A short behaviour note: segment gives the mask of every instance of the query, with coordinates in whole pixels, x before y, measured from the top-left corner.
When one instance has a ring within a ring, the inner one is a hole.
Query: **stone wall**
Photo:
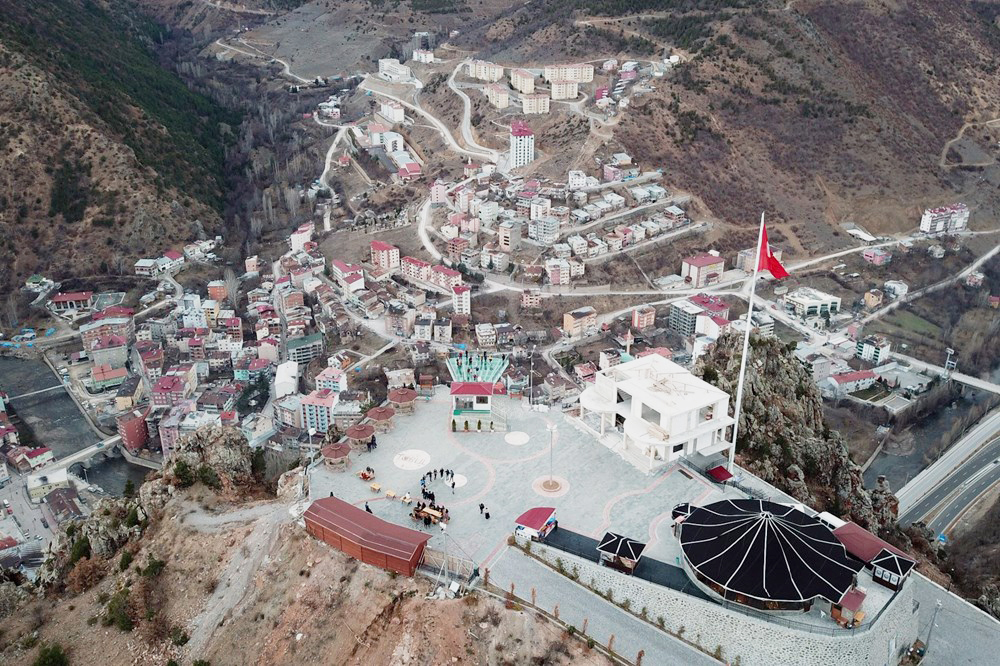
[[[606,596],[610,590],[612,602],[620,604],[627,600],[630,612],[641,616],[644,608],[646,619],[713,654],[719,646],[726,662],[733,663],[738,657],[741,666],[752,666],[837,664],[881,666],[898,663],[900,651],[909,646],[917,637],[917,615],[913,608],[912,583],[905,586],[880,616],[874,628],[856,632],[844,631],[842,635],[833,636],[792,628],[727,609],[723,606],[636,578],[533,541],[529,546],[533,555],[577,578],[577,582]]]

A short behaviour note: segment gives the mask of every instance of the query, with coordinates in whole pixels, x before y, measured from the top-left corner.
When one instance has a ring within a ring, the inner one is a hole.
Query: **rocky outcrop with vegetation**
[[[824,421],[821,396],[811,377],[792,354],[792,347],[776,339],[753,336],[751,343],[737,443],[737,458],[742,466],[804,503],[848,518],[867,528],[878,531],[895,525],[898,502],[886,482],[873,489],[864,488],[861,468],[850,460],[847,448],[839,433],[828,428]],[[735,401],[742,350],[742,336],[726,334],[699,362],[697,372],[707,381],[730,393]]]

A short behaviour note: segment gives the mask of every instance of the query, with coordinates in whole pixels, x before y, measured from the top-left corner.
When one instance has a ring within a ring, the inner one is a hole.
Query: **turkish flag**
[[[768,270],[775,279],[788,277],[789,273],[780,262],[772,253],[769,245],[766,225],[762,224],[762,228],[761,245],[758,251],[758,270]]]

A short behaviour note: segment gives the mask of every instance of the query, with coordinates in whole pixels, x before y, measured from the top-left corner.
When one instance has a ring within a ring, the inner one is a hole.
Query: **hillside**
[[[819,510],[826,510],[847,517],[874,531],[894,529],[898,502],[887,488],[865,489],[860,466],[850,460],[847,448],[839,433],[830,429],[824,421],[822,399],[814,382],[786,345],[775,338],[761,338],[754,336],[751,343],[737,442],[737,460],[750,471],[801,501]],[[699,362],[697,370],[705,380],[735,396],[742,351],[742,335],[729,334],[722,337]]]
[[[269,493],[261,482],[260,459],[251,455],[241,434],[233,429],[207,427],[181,440],[178,455],[165,470],[139,488],[139,497],[103,500],[87,518],[70,524],[40,573],[45,595],[30,595],[0,571],[0,664],[33,665],[43,649],[57,645],[68,655],[70,664],[100,664],[110,666],[209,663],[214,666],[301,664],[605,664],[607,660],[555,626],[493,598],[475,595],[459,599],[431,599],[436,584],[423,577],[405,578],[359,562],[308,536],[292,517],[298,498],[302,467],[287,473]]]
[[[616,56],[655,60],[671,53],[680,54],[685,64],[652,81],[655,91],[634,96],[614,131],[614,141],[645,164],[664,168],[669,182],[684,190],[701,193],[713,213],[726,222],[745,224],[767,209],[773,222],[807,251],[838,247],[847,241],[838,224],[852,220],[879,234],[914,229],[921,208],[962,199],[974,207],[973,227],[990,227],[1000,204],[1000,169],[996,164],[1000,127],[981,124],[1000,116],[1000,86],[995,56],[1000,40],[1000,6],[991,2],[941,3],[933,0],[833,2],[829,0],[651,0],[579,0],[571,3],[548,1],[530,3],[483,27],[470,29],[457,43],[502,62],[532,65],[555,59],[594,60]],[[952,142],[968,122],[960,141]]]
[[[224,161],[230,130],[241,119],[188,88],[158,62],[151,46],[163,33],[123,3],[70,0],[30,3],[0,0],[0,169],[4,174],[0,223],[6,229],[0,248],[0,290],[18,284],[35,271],[59,277],[129,270],[133,258],[144,253],[155,253],[201,235],[220,233],[225,190]]]

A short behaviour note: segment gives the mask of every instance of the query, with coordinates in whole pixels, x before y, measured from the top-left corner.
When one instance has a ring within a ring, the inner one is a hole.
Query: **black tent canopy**
[[[638,561],[646,545],[630,538],[611,532],[607,532],[602,539],[597,548],[600,552],[634,561]]]
[[[726,598],[768,609],[805,608],[817,596],[837,604],[853,586],[857,572],[863,568],[863,563],[849,555],[843,545],[825,524],[793,507],[762,500],[726,500],[693,509],[680,527],[680,543],[686,561],[698,579]]]
[[[671,514],[674,521],[681,517],[687,517],[693,511],[693,507],[688,503],[680,503],[673,508]]]

